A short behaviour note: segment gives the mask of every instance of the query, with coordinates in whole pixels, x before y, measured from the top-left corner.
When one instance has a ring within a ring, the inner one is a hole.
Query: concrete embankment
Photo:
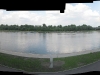
[[[27,57],[41,58],[48,58],[52,57],[52,58],[65,57],[73,56],[85,54],[95,52],[100,51],[99,49],[97,50],[90,50],[79,52],[67,53],[53,54],[38,54],[26,53],[16,52],[3,50],[0,50],[1,53],[4,53],[18,56]]]

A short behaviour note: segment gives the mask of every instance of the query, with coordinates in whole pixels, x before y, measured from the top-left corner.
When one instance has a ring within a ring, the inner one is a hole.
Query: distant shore
[[[100,30],[86,30],[74,31],[26,31],[22,30],[24,31],[18,30],[0,30],[0,32],[32,32],[30,33],[37,32],[85,32],[96,31],[100,31]]]

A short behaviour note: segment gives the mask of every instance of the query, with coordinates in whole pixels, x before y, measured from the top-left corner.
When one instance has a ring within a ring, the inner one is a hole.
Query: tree
[[[45,28],[47,28],[46,24],[43,24],[43,31],[44,31],[48,30]]]

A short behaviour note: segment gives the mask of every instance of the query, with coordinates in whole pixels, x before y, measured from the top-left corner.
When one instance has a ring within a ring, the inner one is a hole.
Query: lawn
[[[67,70],[75,68],[88,64],[92,63],[96,61],[100,60],[100,52],[93,52],[95,53],[91,53],[82,55],[73,56],[69,57],[56,58],[52,59],[54,60],[53,62],[54,66],[53,68],[49,68],[50,63],[50,59],[48,58],[33,58],[23,57],[11,55],[2,53],[0,53],[0,64],[11,67],[18,69],[19,69],[29,72],[55,72],[60,71]]]

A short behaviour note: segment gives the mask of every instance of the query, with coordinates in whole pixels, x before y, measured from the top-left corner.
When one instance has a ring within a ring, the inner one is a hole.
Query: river
[[[12,51],[17,52],[27,53],[40,54],[50,54],[65,53],[80,52],[80,51],[93,50],[100,49],[100,31],[86,31],[70,32],[29,32],[31,31],[26,32],[22,31],[18,31],[14,32],[15,31],[10,32],[4,31],[0,31],[0,50]]]

